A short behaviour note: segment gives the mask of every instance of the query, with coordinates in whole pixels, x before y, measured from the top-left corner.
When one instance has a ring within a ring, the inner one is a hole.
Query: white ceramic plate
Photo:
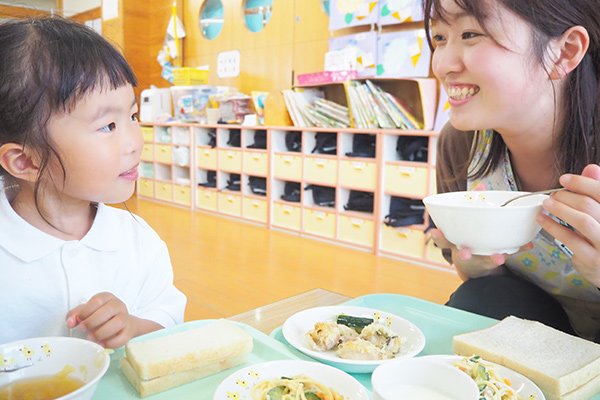
[[[383,324],[387,324],[396,334],[405,339],[400,351],[394,358],[412,357],[420,353],[426,342],[425,337],[420,329],[408,320],[386,312],[369,308],[353,306],[333,306],[308,309],[295,314],[286,320],[282,328],[282,332],[286,340],[293,346],[300,351],[320,361],[331,365],[348,372],[359,373],[370,373],[379,365],[389,360],[366,361],[341,359],[334,350],[328,351],[315,351],[310,348],[305,337],[306,333],[313,329],[316,323],[334,321],[338,314],[344,314],[357,317],[372,318]]]
[[[246,367],[235,372],[226,378],[217,388],[214,395],[214,400],[252,400],[252,388],[261,381],[268,380],[284,376],[305,375],[339,392],[345,400],[369,400],[369,395],[365,387],[358,382],[355,378],[344,372],[333,367],[315,362],[299,360],[282,360],[280,361],[270,361]]]
[[[535,395],[535,400],[545,400],[545,396],[536,384],[534,384],[531,380],[517,372],[504,366],[487,361],[482,359],[481,362],[487,365],[491,365],[495,366],[502,377],[506,378],[510,381],[513,388],[522,399],[529,399],[531,395]],[[422,357],[424,358],[436,359],[442,362],[452,365],[457,361],[465,357],[454,355],[430,355]]]

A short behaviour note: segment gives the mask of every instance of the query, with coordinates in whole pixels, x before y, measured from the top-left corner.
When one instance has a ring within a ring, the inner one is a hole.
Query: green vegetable
[[[281,400],[283,396],[285,387],[281,386],[283,387],[275,387],[269,390],[266,395],[266,399],[269,400]]]
[[[489,382],[489,374],[486,369],[483,365],[478,365],[476,371],[475,381],[479,384],[478,385],[480,392],[484,390],[487,386],[487,384],[481,382]]]
[[[307,400],[322,400],[314,392],[310,391],[304,393]]]
[[[356,317],[350,316],[343,314],[339,314],[336,318],[336,323],[350,327],[357,331],[359,333],[361,333],[362,329],[367,326],[374,322],[374,320],[370,318]]]

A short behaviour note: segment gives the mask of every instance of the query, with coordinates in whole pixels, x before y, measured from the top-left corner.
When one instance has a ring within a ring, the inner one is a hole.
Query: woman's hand
[[[448,241],[440,230],[433,229],[429,231],[437,247],[444,249],[451,249],[452,253],[452,262],[455,267],[460,278],[464,280],[488,275],[499,274],[504,270],[501,267],[509,256],[508,254],[496,254],[489,256],[474,255],[467,249],[458,249],[455,245]],[[528,243],[518,251],[524,251],[532,248],[532,243]]]
[[[78,306],[68,312],[66,318],[68,328],[74,328],[78,326],[81,331],[85,332],[89,332],[88,339],[97,342],[104,347],[109,348],[117,348],[126,344],[131,338],[163,328],[155,322],[138,318],[129,314],[126,305],[111,293],[105,292],[94,295],[87,303]]]
[[[575,270],[597,287],[600,286],[600,166],[593,163],[585,167],[581,175],[567,174],[560,177],[560,184],[568,190],[555,193],[548,199],[544,200],[543,204],[544,210],[570,225],[573,230],[553,220],[546,215],[540,213],[537,218],[542,228],[565,245],[573,252],[572,260]]]

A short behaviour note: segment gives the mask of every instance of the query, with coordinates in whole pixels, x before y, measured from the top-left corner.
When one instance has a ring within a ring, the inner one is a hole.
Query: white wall
[[[101,0],[63,0],[63,6],[66,15],[71,15],[81,13],[81,12],[100,7],[102,3]]]
[[[69,16],[93,9],[101,6],[102,0],[63,0],[63,4],[65,15]],[[49,11],[56,8],[56,0],[0,0],[0,4],[8,4],[14,6],[29,7]]]

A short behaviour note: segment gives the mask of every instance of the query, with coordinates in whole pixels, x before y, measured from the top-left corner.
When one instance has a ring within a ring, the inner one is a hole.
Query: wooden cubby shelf
[[[214,213],[305,236],[311,237],[432,266],[450,268],[432,242],[426,243],[427,214],[423,209],[421,222],[401,227],[390,227],[383,223],[394,197],[420,200],[435,191],[435,143],[438,135],[435,131],[332,129],[315,128],[190,124],[160,125],[142,123],[145,144],[141,162],[137,193],[139,197],[162,201],[194,210]],[[360,139],[373,140],[373,154],[355,154],[353,146],[355,135],[361,135]],[[419,139],[423,146],[414,152],[413,159],[405,159],[397,145],[414,141],[406,139]],[[324,189],[331,203],[324,205],[315,200],[315,187]],[[327,152],[318,152],[316,143],[325,134],[329,135]],[[350,198],[362,198],[359,209],[349,207]]]

